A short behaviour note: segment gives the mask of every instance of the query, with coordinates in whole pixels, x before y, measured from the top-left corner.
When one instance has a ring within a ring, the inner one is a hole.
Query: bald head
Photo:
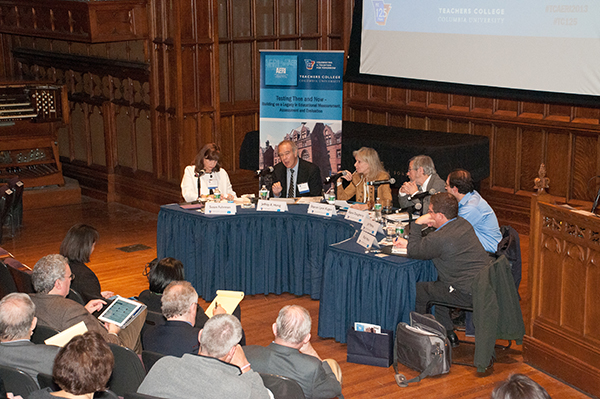
[[[295,305],[287,305],[280,310],[276,323],[276,337],[289,344],[298,345],[302,343],[306,337],[310,334],[312,321],[309,312],[301,306]]]
[[[29,339],[32,331],[35,326],[34,320],[35,318],[35,306],[28,295],[23,293],[11,293],[0,300],[0,341],[4,342],[22,339]]]

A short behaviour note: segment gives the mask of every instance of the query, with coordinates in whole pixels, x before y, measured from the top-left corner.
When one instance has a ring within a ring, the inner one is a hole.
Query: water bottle
[[[215,187],[213,197],[215,202],[220,202],[221,200],[221,194],[219,189]]]
[[[268,200],[269,196],[269,192],[264,184],[261,189],[259,191],[259,199],[264,200]]]
[[[377,222],[381,222],[382,220],[382,204],[380,198],[377,198],[373,208],[375,212],[375,221]]]
[[[336,196],[335,190],[333,186],[326,192],[325,197],[326,201],[330,204],[334,205],[335,204]]]

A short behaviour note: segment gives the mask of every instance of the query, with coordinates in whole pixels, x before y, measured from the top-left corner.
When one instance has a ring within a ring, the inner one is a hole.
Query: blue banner
[[[300,158],[315,163],[321,170],[322,177],[326,177],[339,170],[341,159],[341,129],[343,94],[343,73],[344,53],[340,51],[304,51],[260,50],[260,169],[279,163],[277,144],[286,138],[297,143]]]

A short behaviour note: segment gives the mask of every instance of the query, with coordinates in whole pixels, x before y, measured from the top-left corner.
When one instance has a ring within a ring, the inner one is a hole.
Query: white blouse
[[[234,192],[227,172],[222,167],[219,172],[207,173],[200,177],[200,195],[209,195],[209,185],[216,185],[216,186],[224,197],[230,194],[236,197],[236,193]],[[195,175],[195,165],[190,165],[185,168],[181,184],[182,195],[186,202],[191,202],[197,200],[199,196],[198,191],[198,179]]]

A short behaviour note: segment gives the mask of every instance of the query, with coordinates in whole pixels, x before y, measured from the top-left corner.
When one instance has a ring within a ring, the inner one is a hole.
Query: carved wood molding
[[[123,79],[129,78],[145,82],[149,81],[150,71],[150,65],[146,63],[141,62],[121,60],[72,54],[53,52],[23,48],[17,48],[12,50],[13,55],[16,60],[24,64],[52,68],[60,67],[60,69],[77,71],[83,73],[92,73],[101,76],[109,75]]]
[[[0,32],[21,35],[94,43],[121,41],[127,40],[146,39],[148,32],[148,27],[146,7],[146,0],[76,1],[46,0],[0,0]]]

